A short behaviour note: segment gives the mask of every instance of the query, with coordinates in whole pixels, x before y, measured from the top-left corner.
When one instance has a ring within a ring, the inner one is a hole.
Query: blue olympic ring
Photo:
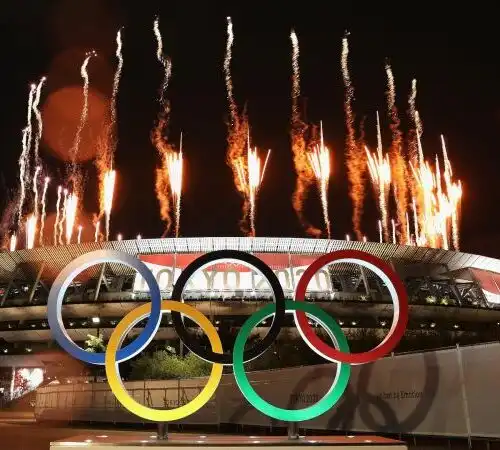
[[[70,338],[64,327],[61,312],[65,292],[75,277],[89,267],[101,263],[121,263],[133,268],[140,273],[149,287],[151,303],[151,309],[147,323],[142,331],[133,342],[118,351],[116,361],[122,362],[132,358],[144,349],[154,337],[160,325],[162,315],[161,310],[161,295],[159,287],[152,273],[145,264],[133,256],[118,251],[105,249],[87,253],[75,259],[62,270],[55,280],[50,291],[48,301],[48,321],[55,340],[65,351],[75,358],[91,364],[100,365],[105,365],[105,354],[88,352],[77,346]]]

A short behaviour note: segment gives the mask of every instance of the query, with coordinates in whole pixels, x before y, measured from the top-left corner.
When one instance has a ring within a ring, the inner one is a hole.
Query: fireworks
[[[363,209],[364,193],[364,175],[366,168],[366,156],[363,148],[357,140],[355,130],[355,117],[352,107],[352,103],[354,99],[354,89],[350,77],[348,66],[348,60],[349,50],[347,34],[342,41],[342,48],[341,65],[343,78],[345,89],[345,97],[344,106],[346,121],[347,136],[346,137],[346,161],[350,186],[350,194],[353,204],[353,227],[359,241],[362,237],[361,226],[361,218]]]
[[[66,228],[65,230],[66,244],[70,244],[72,238],[74,226],[76,220],[78,200],[77,196],[73,193],[69,193],[65,199],[65,205],[64,209],[65,213],[65,224]]]
[[[26,196],[26,189],[29,182],[29,151],[31,146],[32,132],[31,120],[33,100],[35,95],[36,85],[31,83],[28,101],[27,125],[22,132],[22,151],[19,160],[19,172],[20,192],[18,208],[18,227],[20,228],[23,215],[23,208]]]
[[[389,115],[391,121],[392,141],[389,155],[391,164],[391,173],[394,198],[396,203],[398,220],[401,226],[401,235],[400,242],[404,244],[408,242],[409,237],[407,229],[407,222],[406,215],[408,206],[407,199],[408,185],[407,187],[406,162],[403,153],[403,137],[399,128],[400,122],[396,105],[395,83],[392,69],[389,63],[386,63],[387,87],[387,103]]]
[[[112,208],[113,198],[115,183],[116,173],[113,169],[104,174],[103,201],[104,203],[105,225],[106,240],[109,240],[110,219]]]
[[[95,232],[94,236],[95,242],[97,242],[99,241],[100,231],[100,221],[96,221],[95,226]]]
[[[292,196],[292,204],[294,209],[301,224],[309,235],[317,237],[321,236],[321,230],[311,225],[306,218],[303,210],[308,191],[313,184],[315,180],[315,175],[307,149],[315,145],[311,142],[307,143],[306,134],[308,126],[302,119],[299,106],[300,94],[299,44],[296,33],[292,30],[290,37],[292,45],[292,90],[291,145],[295,170],[297,175],[295,189]]]
[[[77,162],[77,157],[81,140],[81,134],[86,124],[88,113],[88,102],[89,84],[88,65],[91,58],[98,55],[93,51],[88,53],[81,67],[80,73],[84,82],[83,89],[83,104],[79,123],[70,153],[71,161],[72,161],[70,179],[73,191],[80,192],[82,187],[81,184],[82,181]]]
[[[117,98],[122,69],[124,60],[122,54],[122,46],[121,29],[117,32],[116,41],[117,46],[116,49],[116,56],[118,60],[117,68],[115,72],[112,91],[110,117],[111,127],[111,131],[114,132],[116,127],[117,109]],[[112,139],[115,141],[117,139]]]
[[[381,122],[377,111],[377,149],[372,153],[365,144],[363,122],[358,123],[354,109],[354,89],[349,70],[349,45],[347,35],[342,39],[341,70],[345,93],[344,104],[346,133],[345,148],[349,192],[353,206],[352,221],[357,240],[368,241],[361,231],[365,191],[365,175],[368,171],[375,192],[380,218],[377,222],[380,242],[458,249],[460,238],[459,225],[463,185],[454,176],[445,141],[441,135],[442,157],[429,158],[422,141],[423,125],[417,106],[417,81],[412,79],[408,111],[411,128],[407,134],[403,132],[396,103],[396,86],[391,64],[385,63],[387,113],[392,138],[390,146],[383,148]],[[309,223],[305,216],[304,207],[309,190],[317,184],[326,234],[331,239],[331,224],[328,212],[331,154],[324,142],[323,123],[318,127],[308,123],[299,104],[301,97],[300,49],[297,34],[292,30],[290,34],[292,71],[291,102],[291,147],[296,178],[291,204],[308,235],[319,237],[323,232]],[[231,69],[234,40],[233,22],[227,17],[227,38],[223,65],[229,113],[226,162],[231,168],[235,187],[243,200],[240,228],[247,235],[256,236],[257,203],[271,151],[264,155],[250,144],[250,127],[246,110],[239,108],[235,98]],[[49,184],[49,177],[44,178],[43,190],[40,195],[42,167],[39,151],[43,130],[40,102],[46,78],[42,77],[38,83],[30,86],[25,127],[22,131],[22,150],[19,159],[19,199],[12,203],[17,213],[17,227],[9,237],[11,252],[17,248],[17,237],[24,227],[27,248],[34,248],[37,231],[39,244],[43,246]],[[184,168],[184,154],[181,132],[179,148],[170,142],[167,131],[170,119],[170,103],[167,97],[167,90],[172,73],[172,61],[165,55],[158,17],[153,22],[153,31],[156,41],[156,56],[163,69],[158,98],[161,108],[151,137],[161,161],[156,169],[155,187],[166,235],[174,225],[173,235],[179,237]],[[77,242],[81,243],[83,227],[77,224],[78,204],[83,202],[83,178],[78,160],[78,153],[89,110],[89,79],[88,66],[95,52],[86,55],[80,69],[83,85],[83,104],[78,125],[70,151],[71,163],[68,179],[63,180],[58,188],[53,235],[53,245],[71,244],[77,229]],[[109,239],[111,214],[115,197],[116,172],[114,168],[114,156],[117,145],[117,100],[124,61],[122,51],[122,28],[116,33],[116,51],[117,65],[113,80],[109,120],[105,121],[102,133],[98,135],[96,164],[99,183],[99,214],[94,214],[95,240]],[[32,201],[33,207],[25,217],[26,205]],[[101,237],[101,220],[105,221]],[[348,233],[345,238],[350,241],[351,237]]]
[[[17,237],[15,233],[13,233],[10,238],[9,247],[10,251],[12,252],[16,250],[17,242]]]
[[[171,213],[171,199],[169,195],[169,189],[171,194],[174,205],[176,216],[175,234],[178,236],[180,223],[180,205],[182,181],[182,135],[181,138],[181,148],[178,154],[167,139],[167,129],[170,109],[169,102],[165,95],[171,75],[172,68],[170,59],[165,56],[163,52],[163,43],[161,33],[159,29],[159,18],[155,19],[153,28],[157,43],[157,58],[164,70],[164,75],[160,90],[159,101],[162,108],[159,114],[158,123],[152,134],[152,139],[161,159],[161,166],[156,168],[156,183],[155,181],[156,194],[160,204],[160,214],[166,225],[164,236],[170,231],[172,222]]]
[[[39,147],[42,136],[43,130],[43,123],[41,113],[39,109],[39,105],[41,96],[41,91],[46,80],[46,77],[42,77],[39,83],[36,88],[35,97],[33,103],[33,111],[35,115],[37,122],[37,134],[35,140],[34,153],[35,163],[38,164],[40,163],[39,152]]]
[[[59,243],[58,234],[59,227],[59,223],[61,219],[61,212],[60,214],[61,206],[61,202],[62,186],[58,186],[57,195],[56,212],[56,216],[54,224],[54,245],[56,245]]]
[[[368,160],[368,166],[372,182],[378,197],[379,205],[379,209],[382,219],[381,221],[385,239],[387,242],[388,238],[388,204],[389,188],[391,180],[391,167],[388,155],[383,155],[381,136],[379,116],[377,111],[377,152],[372,154],[366,147],[366,152]]]
[[[181,205],[182,183],[183,166],[182,145],[182,134],[179,153],[171,153],[166,156],[167,160],[166,163],[170,185],[170,189],[175,209],[175,236],[178,237],[180,228],[180,213]]]
[[[33,214],[28,217],[28,218],[26,222],[26,248],[31,250],[34,246],[37,224],[37,220],[36,216]]]
[[[319,188],[323,214],[324,220],[326,226],[328,238],[331,238],[331,227],[328,212],[328,186],[330,175],[330,156],[328,148],[324,144],[322,124],[321,123],[320,138],[320,144],[314,148],[314,150],[308,154],[311,166],[312,166]]]
[[[251,210],[252,205],[248,188],[248,160],[249,145],[247,141],[249,137],[249,126],[248,119],[245,113],[239,113],[234,97],[231,73],[232,48],[234,40],[233,27],[230,16],[227,19],[227,32],[226,51],[224,61],[224,70],[226,87],[230,118],[228,129],[228,147],[226,157],[226,161],[233,173],[233,179],[237,190],[243,198],[242,215],[240,222],[240,228],[243,233],[252,235],[255,231],[252,227],[251,223],[253,215]]]
[[[46,199],[48,187],[50,181],[50,177],[45,177],[41,203],[42,203],[42,208],[41,223],[39,235],[39,241],[40,245],[43,245],[44,232],[46,213]]]

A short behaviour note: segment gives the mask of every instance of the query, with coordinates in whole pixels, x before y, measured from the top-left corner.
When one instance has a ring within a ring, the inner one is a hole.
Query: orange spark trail
[[[395,84],[392,69],[388,61],[385,66],[387,78],[387,101],[389,117],[391,121],[392,141],[389,155],[391,164],[392,174],[392,183],[397,210],[397,215],[398,221],[401,227],[400,244],[407,244],[409,237],[407,231],[406,213],[408,208],[408,191],[406,167],[406,163],[403,152],[403,135],[399,128],[400,121],[396,104]]]
[[[117,109],[117,98],[123,65],[124,60],[122,54],[122,43],[121,34],[122,28],[117,32],[116,41],[117,46],[115,54],[118,60],[118,65],[114,77],[112,93],[111,102],[110,118],[111,124],[112,142],[116,145],[116,131]]]
[[[320,133],[320,143],[313,151],[308,154],[311,166],[312,166],[319,188],[323,214],[324,220],[326,227],[328,239],[331,239],[331,226],[328,214],[328,187],[330,175],[330,156],[329,149],[324,144],[322,124],[321,122]]]
[[[389,189],[391,180],[391,169],[388,155],[383,154],[380,125],[378,111],[377,113],[377,152],[372,154],[366,147],[366,153],[368,160],[368,167],[373,185],[376,193],[379,199],[379,210],[382,218],[381,221],[385,240],[388,241],[388,213],[387,209]]]
[[[23,209],[26,196],[26,188],[30,181],[29,176],[29,153],[31,145],[32,133],[31,117],[32,113],[32,108],[34,97],[36,90],[36,85],[31,83],[28,101],[27,121],[27,125],[22,131],[22,151],[19,160],[19,172],[20,192],[18,208],[18,227],[20,230],[23,217]]]
[[[34,215],[38,221],[39,208],[38,187],[38,178],[41,171],[41,167],[37,166],[35,170],[35,173],[33,177],[32,185],[34,197]]]
[[[378,220],[379,239],[380,243],[384,242],[383,241],[383,229],[381,220]]]
[[[358,240],[362,240],[361,223],[361,218],[363,210],[364,190],[364,175],[366,168],[366,155],[363,149],[356,140],[355,131],[355,119],[352,107],[352,103],[354,99],[354,89],[351,82],[348,66],[348,57],[349,51],[347,35],[343,38],[342,45],[342,55],[341,62],[342,72],[345,89],[345,98],[344,107],[346,118],[347,137],[346,138],[346,161],[350,186],[350,196],[353,202],[353,226]]]
[[[444,176],[447,193],[449,199],[451,211],[451,227],[453,246],[455,250],[459,250],[459,220],[460,206],[462,194],[462,186],[460,180],[457,182],[453,182],[452,179],[453,173],[451,164],[448,157],[444,136],[441,134],[441,140],[444,163]]]
[[[81,242],[81,237],[83,228],[82,225],[79,225],[78,228],[77,243],[80,244]]]
[[[96,221],[95,224],[95,235],[94,233],[95,242],[98,242],[100,233],[100,221]]]
[[[396,244],[396,229],[395,220],[393,219],[391,219],[392,231],[392,243],[395,244]]]
[[[17,237],[15,233],[14,232],[11,236],[10,241],[9,248],[11,252],[15,251],[16,250],[17,242]]]
[[[164,77],[160,89],[159,101],[162,108],[158,117],[158,123],[152,133],[152,140],[160,156],[160,166],[156,168],[156,174],[155,187],[157,198],[160,204],[160,215],[165,224],[164,236],[168,234],[172,225],[171,210],[171,201],[169,191],[171,184],[169,178],[169,162],[177,153],[172,145],[168,142],[167,133],[170,109],[169,102],[165,95],[171,75],[172,67],[170,59],[163,54],[163,43],[161,33],[159,29],[159,19],[156,18],[154,24],[154,32],[157,42],[157,58],[164,70]]]
[[[115,184],[116,173],[113,169],[104,174],[103,191],[103,209],[105,216],[106,221],[105,226],[106,240],[109,240],[110,222],[110,218],[112,209],[113,199]]]
[[[115,173],[113,169],[114,163],[114,156],[117,146],[118,141],[117,130],[117,98],[123,65],[121,29],[117,32],[116,39],[116,50],[115,54],[118,60],[117,68],[115,72],[114,77],[110,107],[110,117],[109,122],[104,127],[103,132],[99,138],[97,146],[98,148],[95,164],[97,169],[99,182],[99,219],[106,215],[106,241],[109,237],[109,229],[115,178]]]
[[[63,192],[62,211],[61,218],[59,222],[59,235],[58,239],[59,241],[59,245],[63,245],[63,238],[62,240],[64,227],[66,221],[67,213],[67,207],[68,201],[67,203],[68,195],[68,190],[64,188]]]
[[[65,219],[66,231],[65,229],[66,244],[70,245],[73,234],[74,226],[76,221],[78,200],[77,196],[73,193],[70,193],[65,200]]]
[[[34,154],[35,163],[40,165],[39,147],[43,132],[43,124],[42,117],[41,113],[39,109],[39,105],[41,96],[41,91],[46,80],[46,77],[42,77],[39,82],[36,89],[36,94],[33,103],[33,111],[35,115],[37,122],[37,134],[35,139]]]
[[[183,165],[182,146],[182,135],[181,133],[180,149],[178,153],[173,152],[168,155],[166,163],[168,172],[168,176],[172,198],[175,208],[175,237],[179,237],[180,225],[181,200],[182,188]]]
[[[249,196],[248,186],[247,182],[249,169],[248,164],[248,157],[249,145],[247,145],[247,139],[249,135],[249,129],[248,118],[244,112],[240,114],[234,98],[231,74],[232,48],[234,42],[233,25],[230,17],[227,17],[227,34],[226,49],[223,68],[224,70],[225,80],[230,117],[228,125],[228,135],[227,139],[228,145],[226,156],[226,163],[231,168],[236,189],[243,198],[242,215],[240,222],[240,228],[244,234],[252,234],[252,228],[249,222],[251,215],[251,202]]]
[[[77,157],[81,140],[81,134],[86,123],[88,114],[88,103],[89,81],[89,77],[87,68],[91,58],[98,55],[93,51],[87,54],[80,71],[81,76],[84,82],[83,89],[83,104],[79,124],[75,136],[72,147],[70,151],[71,162],[70,181],[72,190],[77,193],[80,193],[82,188],[82,175],[77,161]]]
[[[37,218],[33,214],[28,217],[28,218],[26,222],[26,248],[31,250],[34,246],[35,238],[36,234]]]
[[[39,235],[39,242],[42,247],[43,244],[44,234],[44,230],[46,214],[46,198],[48,187],[50,181],[50,177],[45,177],[41,203],[42,203],[42,208],[41,223]]]
[[[312,225],[306,218],[303,210],[308,191],[314,183],[315,175],[308,152],[308,143],[306,139],[306,134],[308,127],[306,123],[302,120],[299,103],[301,93],[300,88],[300,74],[299,59],[300,53],[298,39],[294,30],[292,30],[290,36],[292,47],[292,90],[291,94],[292,102],[291,131],[291,144],[295,169],[297,175],[295,189],[292,195],[292,204],[294,209],[301,224],[309,235],[316,237],[321,236],[321,231]]]
[[[62,191],[62,186],[58,186],[57,196],[56,211],[56,216],[54,224],[54,245],[58,245],[58,234],[60,218],[61,197]]]

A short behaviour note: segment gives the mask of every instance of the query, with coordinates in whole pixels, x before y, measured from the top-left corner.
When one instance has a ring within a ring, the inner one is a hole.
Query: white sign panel
[[[195,272],[185,287],[184,291],[231,291],[242,290],[255,291],[270,290],[269,282],[257,271],[241,271],[234,269],[220,270],[204,269]],[[180,275],[182,269],[145,262],[144,263],[152,272],[159,285],[161,291],[171,291],[173,283]],[[294,290],[297,283],[307,266],[273,270],[284,290]],[[323,269],[317,272],[309,284],[308,291],[313,292],[331,292],[333,287],[327,270]],[[133,288],[134,292],[148,292],[149,288],[140,274],[136,274]]]

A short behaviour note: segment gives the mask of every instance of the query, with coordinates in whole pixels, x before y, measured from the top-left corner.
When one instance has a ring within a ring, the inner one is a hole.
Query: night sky
[[[88,65],[94,97],[101,101],[91,101],[90,125],[86,132],[82,155],[92,156],[103,103],[110,93],[115,63],[115,36],[118,28],[123,25],[124,65],[118,103],[119,141],[115,163],[119,176],[112,225],[112,236],[119,232],[129,239],[140,233],[145,237],[159,237],[164,231],[154,190],[154,168],[159,160],[149,136],[160,107],[156,100],[163,73],[155,55],[156,45],[152,29],[153,18],[158,14],[166,53],[172,58],[173,74],[167,95],[172,105],[170,137],[175,143],[183,130],[186,165],[181,222],[181,236],[238,236],[241,201],[234,187],[230,168],[225,164],[227,107],[222,67],[226,35],[226,16],[232,15],[235,35],[232,72],[236,99],[241,106],[247,102],[253,143],[263,150],[273,149],[258,202],[257,236],[305,236],[291,207],[291,196],[295,180],[289,140],[291,73],[290,28],[296,28],[301,50],[302,93],[306,99],[307,119],[312,122],[323,120],[326,141],[333,154],[333,169],[329,197],[333,237],[340,239],[352,231],[344,153],[345,126],[343,107],[344,92],[340,68],[341,41],[346,29],[350,31],[350,70],[356,93],[354,108],[359,117],[366,116],[367,140],[375,146],[375,110],[382,112],[384,141],[388,146],[390,139],[385,103],[385,57],[390,58],[395,76],[399,109],[404,122],[411,79],[418,78],[417,104],[424,124],[424,152],[430,160],[440,150],[439,133],[445,134],[455,175],[462,180],[464,187],[461,227],[461,250],[500,258],[500,235],[498,231],[500,189],[495,185],[500,166],[498,132],[500,121],[500,70],[496,27],[488,22],[494,11],[452,11],[419,6],[418,17],[412,17],[410,5],[395,16],[388,4],[354,9],[316,1],[303,9],[246,3],[244,7],[222,8],[185,2],[180,9],[170,2],[151,1],[131,2],[132,8],[116,1],[19,1],[2,4],[1,22],[1,110],[0,133],[2,145],[0,201],[4,207],[17,187],[17,160],[21,151],[21,130],[25,125],[26,102],[30,84],[45,74],[49,79],[43,96],[46,133],[41,152],[44,163],[52,178],[49,212],[54,212],[56,187],[64,175],[61,157],[68,152],[81,105],[80,66],[86,51],[94,48],[100,56]],[[376,203],[368,183],[363,222],[364,232],[374,241],[378,240]],[[84,207],[89,217],[98,210],[95,170],[91,161],[86,164],[87,178]],[[306,214],[315,225],[322,227],[321,210],[316,190],[311,191]],[[85,237],[90,241],[94,235],[88,219]]]

